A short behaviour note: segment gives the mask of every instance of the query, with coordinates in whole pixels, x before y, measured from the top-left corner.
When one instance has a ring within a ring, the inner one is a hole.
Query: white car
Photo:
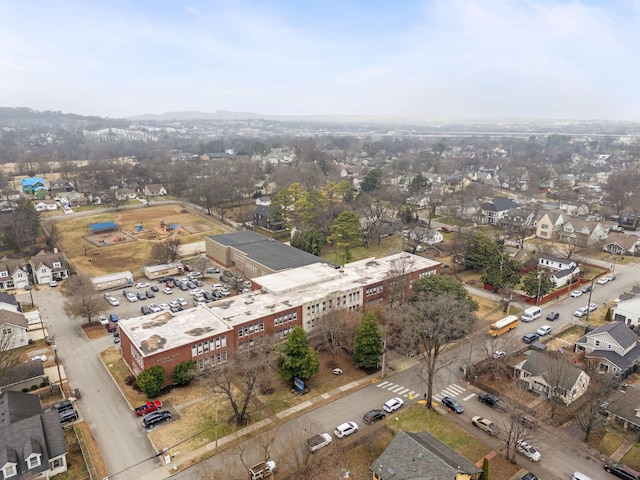
[[[158,305],[154,303],[150,303],[148,307],[152,312],[156,313],[162,311],[162,308]]]
[[[343,438],[352,434],[358,431],[358,425],[354,422],[347,422],[339,425],[335,428],[334,433],[338,438]]]
[[[571,292],[571,297],[578,297],[582,295],[583,293],[582,291],[578,290]]]
[[[383,408],[386,412],[391,413],[399,409],[403,406],[404,406],[404,402],[401,398],[397,397],[391,399],[384,403]]]
[[[524,455],[532,461],[536,462],[540,460],[541,456],[540,452],[527,442],[521,440],[517,442],[516,447],[517,451]]]
[[[169,310],[170,308],[170,306],[166,303],[162,303],[158,305],[160,309],[164,311],[165,310]]]
[[[166,288],[163,288],[163,293],[167,294],[171,294],[173,293],[173,289],[168,287],[164,287]]]
[[[506,352],[501,350],[495,350],[492,355],[494,359],[502,359],[506,356]]]
[[[168,304],[170,308],[178,308],[180,305],[178,301],[174,300],[170,301],[169,300]]]
[[[227,289],[221,289],[219,291],[222,296],[230,296],[230,291]]]
[[[550,333],[551,331],[551,327],[548,325],[544,325],[540,327],[536,332],[539,336],[544,336]]]
[[[609,282],[609,280],[608,276],[604,276],[606,277],[601,277],[601,278],[597,280],[597,284],[602,285],[603,285]]]
[[[138,301],[138,297],[134,294],[133,293],[129,293],[127,294],[127,298],[131,303],[136,302]]]
[[[47,359],[46,355],[35,355],[31,357],[32,362],[33,361],[35,360],[39,360],[46,363]]]
[[[188,303],[184,298],[181,297],[177,299],[178,304],[183,307],[185,307],[189,304]]]
[[[99,316],[98,318],[98,322],[102,325],[104,326],[108,324],[109,322],[108,318],[105,316]]]
[[[144,288],[145,288],[149,287],[149,283],[145,282],[140,282],[135,284],[135,288],[139,289]]]
[[[58,284],[56,280],[53,280],[49,282],[50,286],[53,287],[57,287]]]
[[[202,289],[198,288],[195,289],[190,291],[190,294],[193,296],[201,295],[205,292]]]
[[[590,303],[587,307],[590,312],[595,311],[598,307],[599,306],[595,303]]]
[[[119,306],[120,304],[119,300],[114,297],[109,297],[108,300],[111,306]]]
[[[582,307],[575,311],[574,310],[573,316],[580,318],[586,315],[588,311],[588,307]]]

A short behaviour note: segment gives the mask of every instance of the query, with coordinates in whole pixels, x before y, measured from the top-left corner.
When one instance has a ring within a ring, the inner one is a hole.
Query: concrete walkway
[[[616,462],[620,462],[626,453],[634,446],[635,442],[628,439],[625,439],[618,449],[610,455],[610,460]]]

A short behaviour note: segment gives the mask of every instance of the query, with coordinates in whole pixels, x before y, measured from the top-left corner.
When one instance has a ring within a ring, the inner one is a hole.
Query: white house
[[[38,200],[34,202],[34,207],[36,211],[40,212],[49,211],[53,211],[57,210],[58,206],[57,202],[54,200],[43,199],[45,200]]]
[[[619,302],[612,310],[612,319],[614,320],[623,322],[627,326],[635,328],[640,324],[640,297],[636,297],[631,299]]]
[[[166,190],[162,184],[149,184],[145,186],[143,191],[146,196],[162,196],[167,195],[167,191]]]
[[[564,213],[559,209],[544,212],[535,222],[536,232],[536,237],[549,240],[554,238],[555,234],[561,229],[565,222]]]
[[[27,333],[28,329],[28,325],[27,321],[22,313],[0,308],[0,344],[4,350],[8,350],[22,347],[28,345],[28,337]]]
[[[575,262],[571,260],[558,257],[554,257],[549,255],[540,255],[538,263],[539,267],[547,269],[553,271],[559,271],[576,266]]]
[[[2,258],[4,259],[0,259],[0,291],[2,291],[27,287],[29,284],[29,277],[26,266],[22,260]]]
[[[34,277],[35,282],[38,284],[46,284],[54,280],[59,280],[69,277],[69,273],[66,265],[59,254],[56,252],[50,253],[43,250],[31,258],[30,263]]]

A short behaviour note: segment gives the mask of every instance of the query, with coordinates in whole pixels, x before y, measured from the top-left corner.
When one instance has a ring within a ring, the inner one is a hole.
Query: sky
[[[215,112],[220,110],[271,115],[379,115],[430,120],[507,119],[511,118],[640,121],[640,0],[235,0],[185,1],[153,0],[0,0],[0,105],[117,118],[144,114],[185,111]]]

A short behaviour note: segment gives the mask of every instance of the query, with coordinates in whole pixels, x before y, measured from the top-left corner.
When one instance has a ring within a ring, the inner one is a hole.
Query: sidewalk
[[[219,452],[245,437],[250,436],[255,432],[269,426],[274,427],[279,423],[290,419],[316,407],[329,403],[348,394],[372,384],[379,379],[380,372],[378,372],[325,393],[312,398],[288,409],[278,413],[273,417],[267,418],[219,439],[204,446],[185,454],[181,454],[178,462],[173,462],[169,465],[163,465],[141,477],[140,480],[163,480],[183,470],[187,467],[194,465],[204,457],[210,457],[215,452]],[[414,365],[420,360],[394,355],[387,359],[387,364],[391,363],[396,370],[385,369],[385,378]]]

